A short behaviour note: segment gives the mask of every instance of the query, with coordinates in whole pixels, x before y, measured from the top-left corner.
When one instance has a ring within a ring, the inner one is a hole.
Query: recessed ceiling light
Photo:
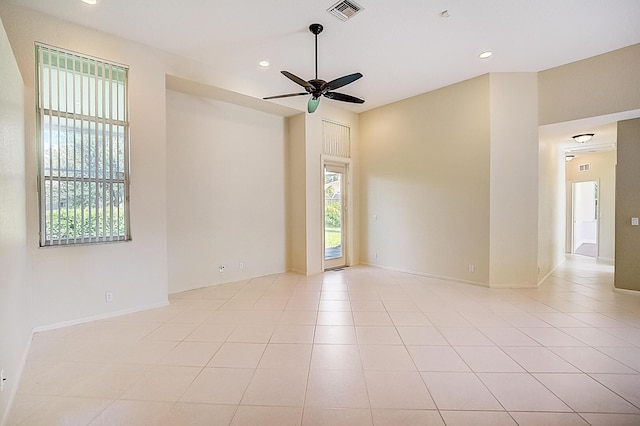
[[[83,2],[90,5],[94,5],[97,4],[97,0],[80,0]]]
[[[269,67],[270,65],[270,64],[267,60],[263,60],[258,63],[260,67]]]
[[[490,51],[484,51],[486,52],[482,52],[479,56],[480,59],[486,59],[492,56],[492,52]]]

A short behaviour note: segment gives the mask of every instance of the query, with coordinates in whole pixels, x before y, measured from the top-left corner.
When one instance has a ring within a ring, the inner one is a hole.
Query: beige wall
[[[537,279],[540,284],[565,258],[565,234],[566,202],[565,161],[562,149],[555,140],[542,138],[539,142],[539,176],[538,183],[539,187],[538,200],[538,274]]]
[[[25,206],[24,121],[24,85],[3,25],[0,19],[0,366],[7,378],[3,391],[0,395],[0,424],[4,424],[10,399],[15,394],[19,372],[22,367],[31,334],[32,321],[30,285],[27,275],[26,221]]]
[[[637,80],[640,73],[640,43],[628,47],[544,71],[539,73],[539,105],[540,125],[555,123],[639,109],[640,105],[640,85]]]
[[[451,278],[496,287],[533,287],[537,285],[538,213],[537,209],[538,189],[537,75],[533,73],[500,73],[484,76],[370,111],[362,114],[362,210],[361,223],[363,227],[361,245],[363,262],[401,270]],[[468,270],[474,264],[475,272]]]
[[[599,222],[598,241],[599,249],[598,258],[612,262],[614,258],[615,210],[615,183],[616,151],[610,151],[593,154],[577,156],[573,161],[566,163],[567,195],[566,222],[567,236],[566,251],[571,253],[572,229],[572,183],[583,181],[599,181]],[[579,164],[590,163],[590,172],[579,172]]]
[[[130,134],[131,142],[131,225],[133,241],[124,243],[54,248],[38,248],[38,214],[36,184],[37,171],[35,150],[36,144],[35,107],[27,105],[25,109],[26,149],[27,221],[29,278],[33,285],[33,301],[34,325],[40,327],[120,312],[124,312],[167,303],[166,178],[165,108],[165,76],[162,53],[134,43],[68,23],[61,24],[58,20],[4,3],[0,4],[0,11],[26,87],[26,100],[35,100],[34,81],[35,65],[34,42],[37,41],[130,65],[129,101],[131,124]],[[105,291],[113,291],[114,299],[112,303],[105,303]],[[113,269],[105,271],[105,265],[113,265]]]
[[[361,262],[394,269],[457,279],[487,285],[489,281],[490,119],[489,112],[490,78],[486,75],[372,110],[361,114],[361,172],[360,176],[361,196]],[[468,264],[476,265],[474,274],[468,271]]]
[[[614,280],[616,288],[640,291],[640,226],[631,226],[631,217],[640,217],[640,119],[622,121],[618,123],[618,148],[616,178],[616,198],[615,267],[615,275]]]
[[[304,172],[305,186],[305,248],[306,256],[305,263],[307,276],[322,272],[323,259],[322,240],[323,201],[322,196],[323,180],[321,170],[322,140],[322,124],[319,109],[315,114],[305,114],[305,168]]]
[[[538,158],[537,75],[533,73],[492,73],[490,77],[490,113],[491,135],[490,160],[490,287],[535,287],[537,283],[537,266],[538,212],[536,207],[538,200]]]
[[[285,183],[284,118],[220,101],[193,96],[173,91],[167,91],[167,225],[169,293],[276,273],[284,272],[286,267],[285,226]],[[219,273],[219,265],[225,265],[225,272]]]
[[[305,128],[306,118],[304,113],[286,119],[287,138],[286,143],[286,172],[288,189],[287,196],[287,236],[288,270],[303,274],[307,272],[306,257],[306,204],[305,151]]]

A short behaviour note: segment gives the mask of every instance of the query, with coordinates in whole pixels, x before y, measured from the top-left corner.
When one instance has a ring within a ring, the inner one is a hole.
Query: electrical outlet
[[[239,269],[242,270],[244,269],[244,264],[245,263],[241,262],[239,264]]]
[[[7,377],[5,377],[4,372],[4,370],[0,370],[0,391],[1,393],[4,389],[5,382],[7,381]]]
[[[471,264],[469,264],[468,267],[468,272],[473,273],[475,272],[475,265]]]
[[[223,265],[219,265],[219,272],[222,273],[224,272],[225,268],[225,266]]]
[[[111,303],[113,300],[113,292],[109,291],[105,293],[105,300],[107,303]]]

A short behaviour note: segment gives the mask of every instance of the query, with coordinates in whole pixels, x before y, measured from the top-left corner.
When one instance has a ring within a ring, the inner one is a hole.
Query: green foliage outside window
[[[327,206],[325,210],[325,227],[332,228],[341,228],[341,203],[334,203]]]
[[[118,216],[118,210],[114,208],[112,217],[109,209],[105,211],[93,209],[90,212],[88,208],[82,209],[65,209],[55,210],[46,214],[46,225],[51,233],[50,238],[55,240],[62,239],[79,239],[83,238],[88,239],[92,237],[102,237],[112,235],[125,235],[125,215],[124,208],[120,207]]]

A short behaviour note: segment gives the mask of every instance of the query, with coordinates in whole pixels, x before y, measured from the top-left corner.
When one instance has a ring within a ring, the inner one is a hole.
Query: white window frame
[[[129,130],[128,107],[128,66],[123,65],[36,42],[36,74],[38,154],[38,191],[41,247],[126,241],[131,239],[129,212]]]

